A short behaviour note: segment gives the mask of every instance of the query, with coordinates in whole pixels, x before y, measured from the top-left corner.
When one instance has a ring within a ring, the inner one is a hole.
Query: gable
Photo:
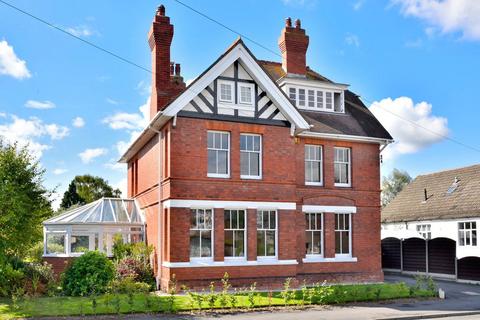
[[[292,132],[308,130],[310,126],[292,104],[286,95],[262,68],[240,38],[224,54],[196,79],[169,105],[162,111],[161,118],[172,117],[177,115],[202,118],[213,118],[231,121],[254,122],[284,125],[291,123]],[[252,99],[254,106],[249,109],[240,104],[234,102],[227,105],[223,104],[213,97],[218,97],[219,81],[232,81],[236,83],[250,83],[256,91]]]
[[[190,101],[186,105],[179,114],[185,116],[225,120],[268,123],[280,125],[285,125],[288,121],[285,116],[271,99],[265,89],[254,80],[241,61],[237,60],[229,66],[213,81]],[[252,91],[250,104],[241,103],[240,91],[240,87],[245,87]],[[220,96],[220,85],[225,85],[231,89],[231,101],[227,102],[223,101]]]

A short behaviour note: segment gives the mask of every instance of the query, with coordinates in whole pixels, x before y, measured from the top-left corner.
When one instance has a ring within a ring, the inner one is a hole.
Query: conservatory
[[[145,220],[142,212],[135,201],[131,199],[109,198],[103,198],[80,207],[69,210],[44,222],[44,257],[73,257],[78,256],[89,250],[98,250],[112,257],[112,249],[114,240],[121,239],[125,243],[137,242],[144,241],[145,231]]]

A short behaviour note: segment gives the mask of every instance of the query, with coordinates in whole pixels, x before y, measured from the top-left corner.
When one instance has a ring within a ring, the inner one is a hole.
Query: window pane
[[[207,229],[211,229],[212,227],[212,211],[211,209],[207,209],[205,210],[201,210],[205,212],[204,228]]]
[[[316,214],[316,230],[322,230],[322,214]]]
[[[225,231],[224,234],[224,256],[228,257],[232,257],[233,255],[233,231]]]
[[[244,256],[244,231],[235,231],[235,256]]]
[[[336,231],[335,234],[335,253],[340,254],[341,252],[341,236],[340,232]]]
[[[230,212],[229,210],[225,210],[224,213],[224,228],[227,229],[231,229],[231,223]]]
[[[313,90],[308,90],[308,106],[313,108],[314,106],[315,108],[315,91]]]
[[[249,160],[248,153],[246,152],[241,152],[240,155],[240,159],[241,175],[249,175]]]
[[[245,227],[245,212],[244,210],[240,210],[239,213],[239,217],[238,224],[240,229],[244,229]]]
[[[320,182],[320,163],[318,162],[311,162],[311,178],[313,182]]]
[[[349,232],[342,232],[342,253],[344,254],[348,254],[349,252]]]
[[[238,218],[238,211],[236,210],[231,210],[230,212],[232,224],[231,222],[231,228],[233,229],[237,229],[238,227],[238,222],[237,224]]]
[[[228,172],[228,162],[227,155],[228,155],[227,151],[217,151],[218,153],[218,172],[216,173],[223,174],[227,174]]]
[[[299,106],[305,106],[305,89],[299,89],[298,100],[299,98],[298,104],[299,102]]]
[[[211,257],[212,254],[211,249],[211,244],[212,246],[211,239],[211,231],[201,231],[202,240],[201,243],[201,251],[202,249],[201,256],[204,257]]]
[[[263,214],[261,210],[257,211],[257,229],[262,229]]]
[[[207,144],[208,148],[213,148],[214,146],[214,134],[212,132],[208,132],[207,140]]]
[[[276,229],[276,212],[274,211],[270,211],[270,229]]]
[[[89,250],[89,235],[79,236],[72,235],[70,241],[71,248],[70,251],[74,253],[76,253],[85,252]]]
[[[473,230],[472,233],[472,246],[477,246],[477,234],[476,230]]]
[[[275,231],[266,231],[266,239],[267,245],[266,243],[267,248],[266,253],[267,256],[275,256]]]
[[[225,133],[222,133],[218,135],[222,136],[221,137],[221,148],[225,150],[228,150],[229,140],[229,134]]]
[[[321,109],[325,108],[323,106],[323,91],[317,91],[317,108],[321,108]]]
[[[259,176],[260,175],[259,170],[259,153],[250,153],[250,171],[249,175],[255,176]]]
[[[332,109],[332,92],[325,92],[326,108],[328,109]]]
[[[190,229],[191,228],[197,228],[197,217],[196,210],[191,210]]]
[[[305,215],[305,229],[307,230],[311,229],[310,224],[310,215],[311,214],[307,213]]]
[[[200,231],[198,230],[190,230],[190,257],[200,257]]]
[[[306,254],[312,254],[313,247],[312,238],[312,232],[310,231],[306,231],[305,234],[305,238]]]
[[[321,233],[317,231],[316,232],[312,232],[313,234],[313,241],[312,246],[313,244],[312,251],[313,249],[312,253],[315,254],[320,254],[321,252],[321,236],[320,238]]]
[[[289,88],[289,97],[295,104],[296,100],[296,88]]]
[[[269,213],[268,211],[264,211],[263,214],[263,228],[265,229],[269,228]]]
[[[259,136],[254,136],[254,149],[252,150],[256,151],[260,151],[260,145],[261,137]]]
[[[240,150],[241,150],[245,151],[246,149],[246,144],[247,136],[245,135],[240,135]]]
[[[216,132],[212,133],[214,134],[214,148],[219,149],[221,149],[221,142],[222,144],[221,138],[222,140],[221,136],[221,133]]]
[[[63,234],[47,234],[47,254],[65,254],[65,235]]]
[[[208,150],[208,173],[217,173],[216,170],[216,155],[217,151],[213,150]]]
[[[265,256],[265,232],[263,231],[257,231],[257,256]]]

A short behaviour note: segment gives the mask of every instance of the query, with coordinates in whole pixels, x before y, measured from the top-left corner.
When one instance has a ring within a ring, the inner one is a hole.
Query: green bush
[[[81,256],[74,260],[72,264],[67,269],[62,276],[63,288],[67,295],[78,296],[82,296],[101,293],[105,292],[109,283],[114,279],[115,272],[113,263],[109,260],[105,254],[95,251],[90,251],[85,253]]]
[[[16,269],[12,264],[8,263],[2,263],[0,266],[0,296],[6,296],[10,297],[18,288],[23,288],[25,283],[24,284],[25,275],[22,269]]]
[[[137,293],[148,293],[150,290],[150,285],[146,283],[141,282],[137,282],[132,278],[128,277],[126,278],[112,281],[110,286],[112,292],[124,294]]]

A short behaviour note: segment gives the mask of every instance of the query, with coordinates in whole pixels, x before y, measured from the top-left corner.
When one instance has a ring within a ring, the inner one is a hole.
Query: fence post
[[[403,239],[400,239],[400,266],[400,270],[402,274],[403,272]]]

